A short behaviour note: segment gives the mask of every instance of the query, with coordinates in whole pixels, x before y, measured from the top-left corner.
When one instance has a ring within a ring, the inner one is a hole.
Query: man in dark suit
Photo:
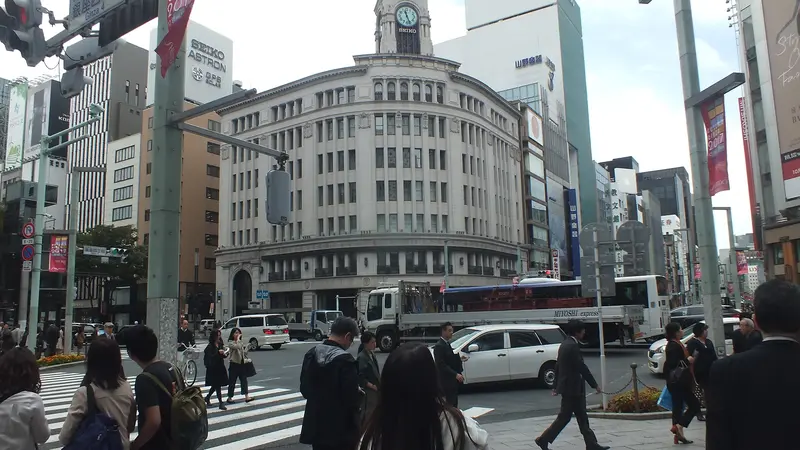
[[[449,342],[453,334],[453,326],[448,322],[441,326],[441,337],[434,347],[434,356],[439,376],[439,380],[446,402],[454,407],[458,408],[458,385],[463,382],[464,378],[462,374],[463,370],[463,365],[459,355],[455,354]]]
[[[706,448],[710,450],[744,450],[757,449],[786,450],[798,448],[797,431],[800,427],[800,415],[792,413],[800,402],[800,346],[797,339],[800,334],[800,287],[789,282],[778,280],[771,280],[759,286],[754,293],[754,320],[763,333],[763,342],[748,350],[717,361],[712,365],[706,393],[707,397]]]
[[[587,450],[606,450],[610,447],[599,445],[596,437],[589,425],[586,407],[586,393],[585,384],[587,383],[600,394],[601,390],[584,361],[580,349],[580,342],[585,334],[585,324],[578,320],[570,320],[567,327],[570,336],[560,345],[556,367],[556,377],[553,395],[562,395],[560,412],[549,428],[539,437],[535,439],[535,443],[543,450],[548,450],[550,445],[570,421],[574,413],[584,439]]]

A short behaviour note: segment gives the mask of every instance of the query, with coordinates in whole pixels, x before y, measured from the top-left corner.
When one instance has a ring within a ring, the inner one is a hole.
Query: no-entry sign
[[[35,227],[33,223],[29,222],[22,226],[22,236],[25,238],[31,238],[34,236],[35,232]]]

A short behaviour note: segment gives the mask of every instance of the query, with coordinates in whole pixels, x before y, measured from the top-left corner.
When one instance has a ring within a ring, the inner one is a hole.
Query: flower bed
[[[662,391],[652,388],[639,389],[639,413],[660,412],[665,411],[657,403]],[[635,413],[634,391],[630,390],[615,396],[609,401],[607,412],[624,413]]]
[[[73,354],[69,355],[57,355],[48,357],[44,357],[36,361],[39,367],[46,367],[77,362],[81,362],[85,359],[84,355],[76,355]]]

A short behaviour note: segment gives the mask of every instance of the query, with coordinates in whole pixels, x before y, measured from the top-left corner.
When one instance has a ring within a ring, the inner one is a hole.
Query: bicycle
[[[191,387],[195,383],[197,376],[197,365],[195,360],[199,359],[202,352],[194,345],[193,345],[186,348],[182,354],[183,363],[179,369],[184,380],[186,387]]]

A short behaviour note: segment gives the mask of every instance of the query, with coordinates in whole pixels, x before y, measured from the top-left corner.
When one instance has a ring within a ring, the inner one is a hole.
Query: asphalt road
[[[492,423],[530,417],[551,415],[557,412],[560,402],[560,397],[554,397],[549,390],[542,388],[531,382],[518,382],[513,384],[465,387],[459,399],[461,409],[478,408],[485,412],[478,419],[480,423]],[[266,389],[285,389],[296,393],[299,388],[299,376],[303,354],[316,343],[312,342],[293,342],[278,350],[269,349],[251,352],[250,355],[258,371],[257,375],[249,380],[250,385],[262,386]],[[607,392],[613,393],[623,389],[630,389],[631,363],[637,363],[641,369],[637,371],[644,384],[661,388],[664,381],[650,374],[647,369],[646,349],[636,349],[610,349],[606,350],[607,372]],[[584,350],[584,357],[588,366],[599,381],[600,375],[600,365],[599,350]],[[307,450],[307,447],[297,444],[297,436],[269,444],[270,448],[302,449]],[[123,363],[127,376],[134,376],[141,372],[138,366],[124,356]],[[601,404],[600,395],[592,394],[587,397],[588,405]],[[204,368],[199,367],[198,386],[203,384]],[[387,358],[387,354],[377,353],[378,361],[382,365]],[[65,369],[64,372],[83,372],[82,366]],[[357,345],[350,350],[355,353]],[[202,358],[197,364],[202,367]]]

